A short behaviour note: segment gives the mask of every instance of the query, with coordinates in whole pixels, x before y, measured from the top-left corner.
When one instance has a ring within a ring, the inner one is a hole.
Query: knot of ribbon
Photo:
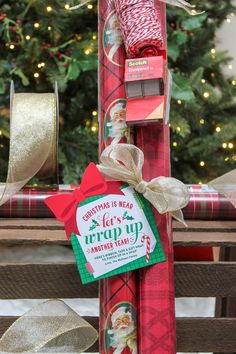
[[[78,204],[82,202],[87,198],[95,195],[104,194],[107,190],[107,184],[103,176],[99,172],[96,167],[95,163],[90,163],[85,172],[81,183],[80,188],[75,189],[72,194],[66,194],[56,195],[46,198],[45,202],[48,207],[52,210],[58,220],[62,222],[67,223],[75,213],[77,209]]]
[[[142,170],[144,162],[144,156],[142,151],[134,145],[126,144],[119,144],[112,146],[108,146],[103,152],[100,158],[100,164],[96,166],[104,176],[111,179],[126,182],[135,188],[135,190],[142,194],[158,211],[161,214],[168,212],[176,219],[181,222],[186,226],[181,209],[187,205],[189,201],[189,192],[187,187],[180,181],[171,177],[163,177],[163,176],[155,178],[148,182],[143,180],[142,174]]]
[[[87,322],[62,301],[56,299],[54,300],[48,300],[35,306],[14,322],[3,335],[0,339],[0,353],[8,354],[19,353],[25,354],[40,353],[68,353],[72,354],[81,353],[85,351],[89,348],[96,342],[98,335],[97,331]]]

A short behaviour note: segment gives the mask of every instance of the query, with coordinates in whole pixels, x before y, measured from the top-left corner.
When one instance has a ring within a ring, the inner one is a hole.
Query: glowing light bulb
[[[97,111],[93,111],[92,114],[93,116],[97,116]]]
[[[35,72],[37,73],[34,73],[34,77],[37,78],[39,78],[39,73]]]
[[[236,155],[232,156],[232,160],[236,161],[236,156],[234,156]]]
[[[65,4],[64,8],[67,10],[69,10],[70,6],[69,4]]]
[[[223,143],[222,146],[222,148],[226,149],[227,147],[227,143]]]
[[[204,92],[203,95],[204,98],[209,98],[210,94],[209,92]]]
[[[229,157],[227,157],[226,156],[225,161],[229,161]]]
[[[206,83],[206,80],[205,79],[201,79],[201,83],[204,83],[202,84]]]
[[[173,147],[177,147],[178,146],[177,142],[173,142]]]
[[[232,70],[233,69],[233,65],[231,64],[229,64],[228,67],[229,70]]]
[[[221,129],[218,125],[216,128],[216,132],[220,132],[221,130]]]
[[[88,3],[87,8],[91,10],[92,8],[93,10],[93,5],[91,4],[89,4]]]
[[[234,148],[234,144],[233,143],[229,143],[228,145],[229,149],[233,149]]]
[[[200,166],[203,167],[205,166],[205,162],[204,161],[200,161]]]
[[[43,62],[41,62],[41,67],[45,67],[46,64]]]
[[[226,21],[227,23],[231,23],[231,19],[229,18],[227,18]]]
[[[180,129],[182,128],[178,127],[175,129],[179,132],[182,130]]]
[[[216,51],[213,47],[213,49],[211,49],[211,53],[214,54],[216,53]]]
[[[177,102],[180,106],[182,103],[182,101],[181,100],[177,100]]]
[[[236,80],[233,80],[232,83],[233,86],[236,86]]]
[[[91,53],[91,49],[90,48],[86,48],[88,49],[85,49],[84,53],[87,55],[89,55]]]
[[[2,131],[0,129],[0,137],[2,135]]]
[[[34,26],[37,30],[40,26],[40,25],[37,21],[35,24],[34,22]]]
[[[8,47],[12,50],[15,48],[14,44],[12,44]]]
[[[200,124],[204,125],[205,123],[205,121],[202,117],[199,122],[200,122]]]
[[[93,132],[96,132],[97,130],[97,128],[94,124],[91,128],[92,133]]]
[[[50,26],[48,26],[48,31],[51,31],[52,29],[52,27]]]
[[[202,182],[200,181],[197,183],[200,185],[202,185]]]
[[[30,40],[31,38],[31,36],[30,35],[26,35],[25,39],[26,37],[26,40]]]
[[[51,12],[52,11],[52,7],[51,6],[47,6],[46,8],[47,12]]]
[[[93,40],[96,40],[97,38],[98,37],[94,34],[92,37]]]

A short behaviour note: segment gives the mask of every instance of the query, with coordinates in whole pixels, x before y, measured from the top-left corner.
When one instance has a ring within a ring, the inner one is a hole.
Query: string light
[[[205,123],[205,121],[202,117],[199,122],[200,122],[200,124],[204,125]]]
[[[229,143],[228,145],[229,149],[233,149],[234,148],[234,144],[233,143]]]
[[[4,144],[0,144],[0,148],[4,148]]]
[[[52,7],[51,6],[47,6],[46,8],[47,12],[51,12],[52,11]]]
[[[88,3],[87,8],[91,10],[92,8],[93,10],[93,5],[91,4],[89,4]]]
[[[97,38],[96,34],[95,33],[92,37],[93,40],[96,40]]]
[[[26,37],[26,40],[30,40],[31,38],[31,36],[30,35],[26,35],[25,39]]]
[[[40,26],[40,25],[37,21],[35,24],[34,22],[34,26],[37,30]]]
[[[181,100],[177,100],[177,104],[181,105],[182,103],[182,101]]]
[[[0,137],[2,135],[2,131],[0,129]]]
[[[221,130],[221,129],[218,125],[215,130],[217,131],[215,132],[220,132]]]
[[[48,26],[48,31],[51,31],[52,29],[52,27],[50,26]]]
[[[12,44],[8,47],[12,50],[15,48],[14,44]]]
[[[236,155],[232,156],[232,160],[236,161],[236,156],[234,156]]]
[[[227,18],[226,21],[227,23],[231,23],[231,19],[229,18]]]
[[[208,92],[204,92],[203,95],[203,97],[207,99],[208,97],[209,99],[210,93]]]
[[[205,166],[205,162],[204,161],[200,161],[200,166],[203,167]]]
[[[85,124],[88,128],[90,126],[91,122],[88,118],[85,122]]]
[[[173,142],[172,146],[173,144],[173,147],[177,147],[178,146],[177,142]]]
[[[233,80],[232,83],[233,86],[236,86],[236,80]]]
[[[84,53],[87,55],[89,55],[92,51],[92,49],[90,48],[86,48],[88,49],[85,49]]]
[[[40,63],[37,65],[39,69],[40,68],[45,67],[45,63],[43,62],[41,63]]]
[[[212,78],[215,78],[216,74],[212,72],[211,75]]]
[[[92,114],[94,117],[97,116],[97,111],[93,111]]]
[[[226,156],[225,161],[229,161],[229,157],[227,157]]]
[[[93,132],[97,132],[97,128],[98,130],[97,126],[93,125],[91,128],[92,133]]]
[[[198,184],[201,185],[203,184],[202,181],[199,181]]]
[[[204,83],[202,84],[206,83],[206,80],[205,79],[201,79],[201,83]]]
[[[67,10],[69,10],[70,6],[69,4],[65,4],[64,8]]]
[[[232,70],[233,69],[233,65],[231,64],[229,64],[228,67],[229,70]]]
[[[223,143],[222,146],[222,148],[226,149],[227,147],[227,143]]]
[[[216,51],[213,47],[213,49],[211,49],[211,53],[214,54],[216,53]]]
[[[175,129],[179,132],[182,130],[180,129],[182,128],[178,127]]]
[[[37,73],[34,73],[34,77],[37,78],[39,78],[39,73],[35,72]]]

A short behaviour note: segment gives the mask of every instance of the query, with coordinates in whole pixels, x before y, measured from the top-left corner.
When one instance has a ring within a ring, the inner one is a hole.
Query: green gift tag
[[[125,272],[137,269],[160,262],[165,261],[165,257],[152,211],[149,202],[140,194],[127,184],[120,184],[120,194],[116,194],[100,195],[88,198],[78,205],[76,216],[76,221],[80,236],[72,232],[71,240],[78,268],[83,284]]]

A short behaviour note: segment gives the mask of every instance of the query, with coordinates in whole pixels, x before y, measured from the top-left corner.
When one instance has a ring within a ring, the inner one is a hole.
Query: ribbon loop
[[[103,173],[105,177],[120,181],[126,182],[133,186],[135,190],[144,195],[144,196],[158,211],[161,214],[168,212],[175,218],[186,226],[181,209],[187,205],[189,201],[189,192],[187,188],[183,183],[172,177],[162,177],[155,178],[148,182],[144,181],[142,177],[142,169],[144,162],[143,152],[134,145],[126,144],[118,144],[114,146],[108,146],[103,152],[101,156],[101,164],[97,166],[101,173]]]

